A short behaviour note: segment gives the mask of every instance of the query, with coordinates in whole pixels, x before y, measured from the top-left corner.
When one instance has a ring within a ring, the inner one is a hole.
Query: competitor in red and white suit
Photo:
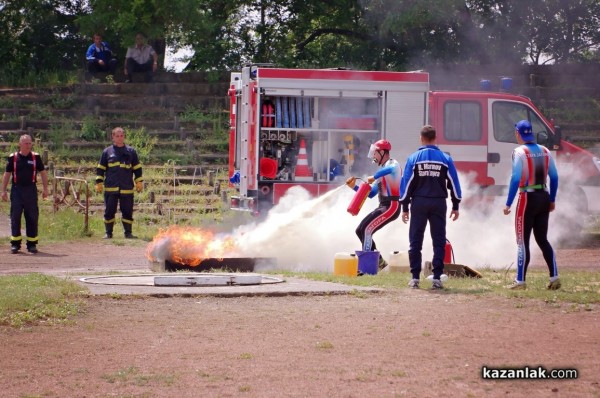
[[[356,229],[356,233],[362,244],[362,251],[376,251],[376,245],[373,239],[373,234],[378,230],[399,217],[400,213],[399,194],[400,196],[400,182],[402,174],[398,162],[390,157],[391,144],[386,140],[380,140],[371,145],[368,156],[373,162],[378,164],[381,168],[372,176],[368,177],[367,181],[371,186],[371,190],[368,197],[371,198],[378,194],[380,205],[365,217]],[[356,177],[351,177],[345,183],[357,192]],[[380,254],[379,263],[379,270],[383,269],[387,264]]]
[[[520,145],[513,152],[512,176],[510,181],[508,195],[503,214],[508,215],[515,196],[519,192],[515,218],[515,228],[518,248],[517,271],[515,282],[509,288],[514,289],[525,289],[526,274],[530,258],[529,241],[532,231],[549,269],[550,281],[547,288],[553,290],[559,289],[561,285],[559,278],[554,251],[547,238],[549,213],[555,209],[555,202],[558,186],[558,173],[553,159],[550,152],[546,147],[536,144],[531,124],[528,120],[521,120],[516,126],[515,134]],[[546,183],[548,179],[550,183],[548,192]]]

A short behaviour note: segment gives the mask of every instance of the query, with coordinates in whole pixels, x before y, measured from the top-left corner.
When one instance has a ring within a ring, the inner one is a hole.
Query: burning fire
[[[170,260],[191,266],[198,266],[204,259],[211,258],[223,258],[235,249],[235,243],[232,237],[218,237],[211,232],[192,227],[172,226],[165,230],[161,230],[153,239],[149,244],[146,250],[146,255],[148,259],[152,261],[163,260]]]

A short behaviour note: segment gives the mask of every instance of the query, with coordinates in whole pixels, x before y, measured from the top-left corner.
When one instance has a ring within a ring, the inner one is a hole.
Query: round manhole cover
[[[215,273],[201,275],[195,274],[154,274],[120,275],[98,276],[80,278],[80,281],[91,284],[114,285],[143,286],[196,286],[200,287],[219,286],[232,286],[255,285],[282,283],[283,279],[258,274],[248,273],[239,274],[235,273],[221,274]]]

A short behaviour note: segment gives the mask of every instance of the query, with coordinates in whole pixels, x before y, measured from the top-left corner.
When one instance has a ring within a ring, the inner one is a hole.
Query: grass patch
[[[241,359],[246,359],[244,360],[252,359],[254,358],[253,354],[249,353],[241,353],[238,358]]]
[[[29,70],[25,71],[20,68],[9,65],[0,68],[0,85],[11,87],[58,87],[71,85],[78,82],[77,70],[70,71],[66,70],[41,70],[43,71]]]
[[[223,232],[252,220],[252,215],[229,210],[227,203],[223,203],[217,195],[206,196],[195,193],[205,186],[193,185],[165,186],[176,192],[167,198],[160,200],[160,206],[150,203],[150,193],[158,191],[161,187],[152,182],[153,174],[157,173],[157,169],[149,168],[145,174],[147,184],[145,190],[140,194],[135,193],[134,219],[133,232],[144,241],[150,241],[160,230],[174,224],[206,228],[216,232]],[[62,206],[55,212],[52,206],[52,197],[45,201],[39,200],[40,213],[39,228],[40,243],[42,246],[50,242],[61,242],[91,238],[96,239],[104,235],[105,228],[103,220],[103,196],[94,192],[93,181],[94,175],[90,174],[74,176],[89,181],[90,195],[90,211],[88,217],[88,230],[85,229],[85,215],[79,208]],[[115,238],[122,237],[121,215],[118,211],[115,227]],[[9,216],[10,203],[0,201],[0,216]],[[226,171],[221,170],[214,181],[222,181]],[[9,237],[0,238],[0,242],[9,243]],[[72,195],[67,198],[67,203],[74,203]],[[124,244],[122,240],[115,239],[113,244]],[[198,182],[205,183],[206,177],[199,177]],[[225,184],[221,183],[222,190],[229,189]],[[85,201],[85,193],[80,193],[82,201]],[[205,211],[208,205],[212,211]],[[166,173],[163,168],[159,173]],[[87,168],[82,163],[81,168]]]
[[[74,282],[41,274],[33,273],[25,275],[0,276],[0,325],[6,325],[16,327],[37,323],[42,321],[52,323],[64,321],[77,314],[82,310],[83,302],[82,297],[87,294],[85,289]]]
[[[316,348],[320,350],[330,350],[334,348],[334,346],[331,342],[327,341],[323,341],[321,342],[317,342],[316,344]]]
[[[111,384],[122,384],[140,386],[153,385],[172,386],[176,381],[178,376],[174,374],[146,374],[141,372],[139,368],[131,366],[112,373],[103,375],[102,378]]]
[[[478,270],[484,275],[482,279],[470,278],[451,278],[444,283],[446,289],[438,293],[447,294],[490,295],[511,298],[526,298],[539,300],[558,306],[565,303],[576,304],[569,310],[591,310],[591,304],[600,303],[600,273],[584,271],[559,270],[563,288],[556,291],[546,290],[548,276],[546,270],[529,270],[527,277],[527,290],[517,291],[506,289],[514,276],[514,271],[487,269]],[[297,277],[321,281],[332,282],[364,287],[373,287],[389,289],[408,289],[409,273],[380,273],[376,275],[366,275],[359,277],[338,276],[327,273],[307,273],[283,272],[284,276]],[[421,283],[421,290],[428,289],[430,283],[422,278]]]

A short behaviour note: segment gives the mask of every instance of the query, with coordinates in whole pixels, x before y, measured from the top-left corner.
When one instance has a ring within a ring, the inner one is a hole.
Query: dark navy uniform
[[[22,239],[21,232],[21,218],[24,214],[26,230],[26,240],[28,248],[35,248],[38,242],[38,221],[39,217],[38,198],[38,194],[36,184],[37,174],[45,170],[45,167],[41,158],[37,153],[31,152],[25,157],[17,151],[8,157],[8,161],[6,167],[6,172],[11,174],[11,178],[12,184],[10,194],[11,235],[10,242],[12,247],[20,248]]]
[[[120,208],[122,215],[122,221],[126,237],[131,235],[133,221],[134,187],[134,183],[142,181],[142,166],[135,150],[131,146],[125,145],[121,147],[112,145],[104,149],[99,163],[97,167],[97,172],[96,183],[104,183],[104,196],[105,208],[104,217],[105,227],[107,235],[112,236],[117,206],[120,202]]]
[[[448,190],[450,190],[452,203],[452,210],[458,210],[461,197],[461,190],[456,169],[450,156],[441,151],[436,145],[424,145],[408,157],[402,180],[400,199],[402,203],[404,212],[408,212],[408,208],[410,203],[411,219],[409,229],[409,259],[411,271],[413,278],[418,280],[421,270],[422,257],[421,253],[425,229],[429,221],[433,247],[433,279],[439,280],[444,268],[443,259],[445,254],[447,205]]]

